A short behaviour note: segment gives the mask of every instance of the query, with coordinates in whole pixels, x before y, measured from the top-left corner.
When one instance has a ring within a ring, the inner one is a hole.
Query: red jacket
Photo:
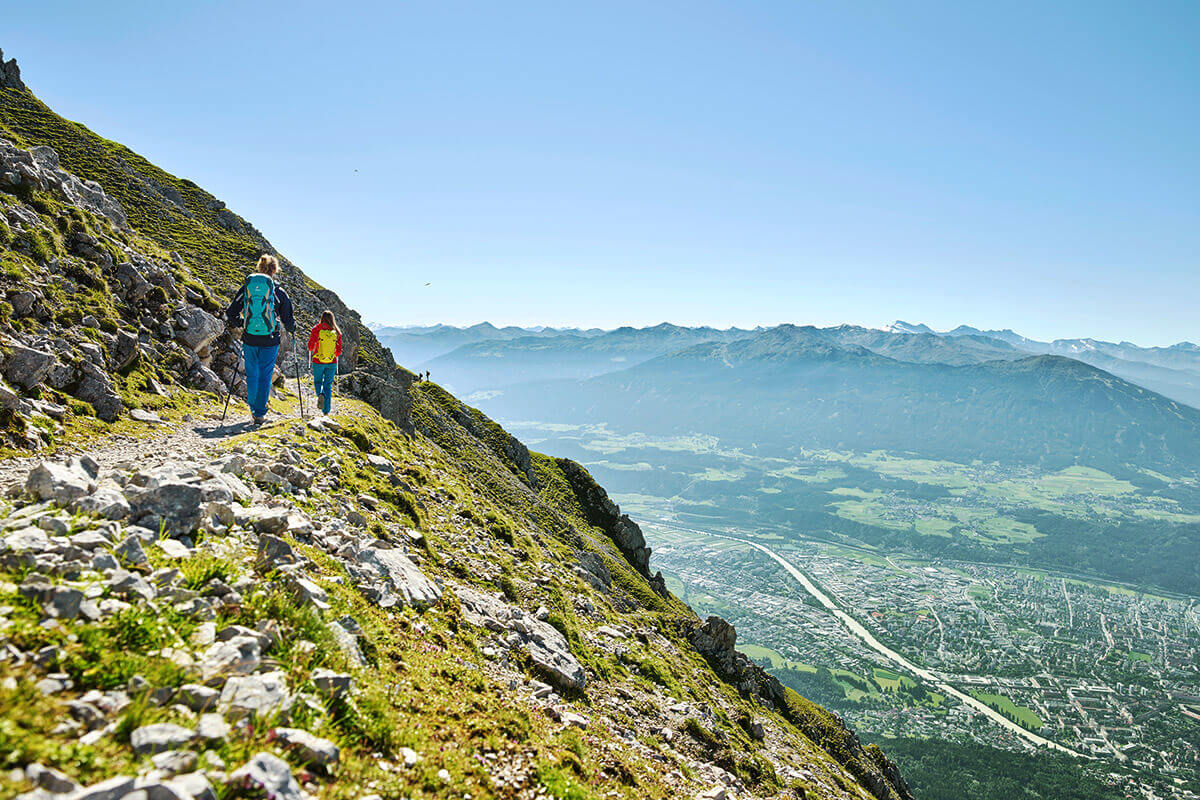
[[[308,343],[308,350],[313,356],[314,362],[318,344],[318,338],[321,331],[333,329],[323,323],[319,323],[311,331]],[[339,331],[337,338],[335,355],[335,359],[341,355],[343,347],[342,337]]]

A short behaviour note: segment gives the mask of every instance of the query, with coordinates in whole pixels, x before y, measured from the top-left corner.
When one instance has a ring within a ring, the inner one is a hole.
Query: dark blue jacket
[[[283,287],[275,281],[275,307],[276,317],[289,334],[295,334],[295,326],[292,302]],[[231,327],[240,328],[244,327],[243,308],[245,295],[244,284],[235,294],[225,313],[226,321]],[[281,343],[281,336],[278,328],[273,335],[252,335],[243,330],[242,342],[247,345],[259,347],[276,346]]]

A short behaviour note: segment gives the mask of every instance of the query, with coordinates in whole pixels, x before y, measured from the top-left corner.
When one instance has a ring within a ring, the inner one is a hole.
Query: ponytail
[[[333,312],[330,310],[323,311],[320,319],[320,323],[325,325],[335,331],[339,337],[342,335],[341,331],[336,322]]]

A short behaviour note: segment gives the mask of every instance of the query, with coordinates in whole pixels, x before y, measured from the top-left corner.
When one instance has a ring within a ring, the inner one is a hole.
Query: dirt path
[[[122,462],[160,463],[164,461],[194,459],[212,450],[221,440],[254,430],[249,412],[244,402],[233,402],[223,423],[220,418],[225,403],[221,401],[202,408],[182,420],[157,423],[138,423],[145,429],[134,434],[116,433],[83,446],[63,447],[52,454],[44,452],[28,456],[0,460],[0,495],[17,486],[23,486],[29,471],[43,460],[88,455],[106,469]],[[264,427],[271,427],[282,422],[299,421],[299,405],[296,401],[295,381],[291,380],[284,394],[275,394],[272,399],[272,410]],[[311,419],[316,406],[311,383],[301,382],[306,419]]]

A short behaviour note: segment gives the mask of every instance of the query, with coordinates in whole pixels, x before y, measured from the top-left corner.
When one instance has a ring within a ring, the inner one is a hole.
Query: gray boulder
[[[124,409],[124,404],[116,390],[107,371],[89,360],[80,362],[78,378],[73,388],[67,389],[73,396],[92,405],[98,418],[107,422],[116,421]]]
[[[217,794],[203,771],[178,775],[165,783],[186,800],[217,800]],[[161,800],[148,790],[148,800]]]
[[[258,790],[273,800],[305,800],[306,796],[293,776],[287,762],[269,753],[261,752],[249,760],[246,764],[229,774],[226,782],[231,785],[239,785],[245,788]]]
[[[40,464],[30,472],[26,482],[26,490],[40,500],[50,500],[63,505],[89,494],[94,486],[93,477],[87,473],[79,462],[63,463],[46,461]]]
[[[265,509],[261,508],[253,508],[248,511],[251,516],[251,524],[258,532],[270,534],[286,532],[288,524],[289,510],[284,508]]]
[[[380,605],[386,607],[397,604],[397,598],[389,595],[393,591],[401,604],[420,609],[440,601],[442,590],[430,579],[400,550],[368,547],[359,551],[357,558],[360,565],[381,576],[384,580],[385,591],[379,601]]]
[[[220,699],[220,706],[229,710],[230,714],[236,717],[251,715],[266,717],[291,706],[292,701],[284,673],[276,671],[258,674],[232,677],[224,685]]]
[[[198,353],[205,350],[225,329],[225,323],[197,306],[188,306],[176,314],[176,338],[192,351]]]
[[[91,514],[102,516],[108,519],[118,520],[127,518],[131,512],[131,506],[123,494],[115,489],[106,487],[101,487],[92,494],[77,498],[69,504],[68,509],[74,513]]]
[[[151,290],[153,286],[133,263],[127,261],[117,264],[114,268],[115,276],[120,287],[120,291],[126,299],[135,302],[144,298]]]
[[[309,579],[298,576],[292,576],[287,581],[288,588],[296,599],[302,604],[311,605],[321,610],[327,610],[331,607],[327,593],[318,585]]]
[[[139,339],[136,335],[125,330],[119,330],[116,334],[112,345],[109,351],[112,368],[117,371],[124,370],[138,360],[142,353]]]
[[[137,597],[147,601],[154,599],[156,593],[153,587],[141,576],[117,567],[109,578],[109,586],[111,591],[119,596],[130,598]]]
[[[8,353],[4,358],[2,368],[4,377],[10,382],[27,389],[31,389],[45,380],[56,360],[55,354],[27,346],[18,342],[10,340],[7,345]]]
[[[132,792],[135,785],[135,779],[127,776],[117,776],[90,786],[85,787],[71,796],[71,800],[119,800]]]
[[[262,648],[260,640],[257,636],[239,635],[225,641],[214,642],[205,652],[201,658],[200,665],[202,678],[206,683],[218,678],[231,675],[247,675],[252,673],[260,666],[262,659]]]
[[[265,571],[286,564],[296,563],[298,559],[296,554],[290,544],[280,538],[265,533],[259,537],[256,563]]]
[[[53,794],[63,794],[77,791],[81,788],[79,783],[64,773],[52,768],[47,767],[39,763],[33,763],[25,767],[25,778],[32,784]]]
[[[217,704],[220,692],[209,687],[198,684],[184,684],[178,688],[177,700],[191,710],[198,713],[212,710]]]
[[[327,769],[337,764],[340,755],[339,748],[331,741],[314,735],[300,728],[275,728],[275,738],[279,741],[299,758],[303,763]]]
[[[197,725],[197,738],[209,743],[225,741],[231,731],[231,727],[223,714],[214,712],[202,713]]]
[[[317,691],[332,699],[340,699],[350,692],[353,686],[353,679],[349,674],[339,673],[323,668],[318,668],[312,672],[311,679]]]
[[[586,674],[583,667],[571,652],[564,636],[553,626],[494,596],[465,587],[457,587],[456,593],[460,601],[463,617],[467,622],[505,635],[504,641],[510,646],[527,652],[533,665],[553,683],[563,688],[582,689],[586,684]]]
[[[203,489],[195,484],[176,480],[159,482],[156,486],[144,488],[132,487],[126,493],[132,507],[132,517],[137,523],[156,531],[164,527],[167,534],[174,537],[188,535],[194,532],[203,519],[204,507]]]
[[[366,666],[366,661],[358,644],[357,637],[338,621],[329,621],[326,626],[338,646],[355,666]]]
[[[55,587],[52,598],[44,605],[44,610],[49,617],[57,619],[73,619],[79,615],[81,606],[84,599],[84,593],[78,589],[62,587]]]
[[[136,566],[148,563],[148,557],[143,548],[141,540],[135,535],[129,535],[113,548],[113,554],[124,564],[128,566]]]
[[[38,295],[32,291],[22,291],[10,296],[9,301],[13,308],[14,315],[19,318],[26,317],[30,315],[36,302],[40,299]]]
[[[160,723],[145,726],[135,729],[131,735],[130,741],[135,753],[141,755],[158,753],[179,748],[195,739],[195,731],[178,725],[167,723]]]

